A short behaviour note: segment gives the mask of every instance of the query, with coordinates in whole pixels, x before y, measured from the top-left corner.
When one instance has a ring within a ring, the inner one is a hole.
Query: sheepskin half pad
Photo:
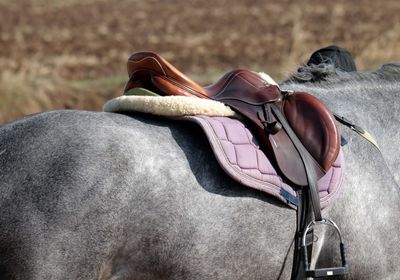
[[[154,115],[167,116],[176,116],[199,115],[228,117],[232,117],[236,115],[234,111],[224,104],[220,102],[212,100],[194,97],[180,96],[122,96],[109,100],[103,107],[103,111],[108,112],[136,112],[149,113]]]

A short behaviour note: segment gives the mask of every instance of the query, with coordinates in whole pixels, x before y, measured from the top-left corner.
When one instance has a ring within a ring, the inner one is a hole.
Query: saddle
[[[279,169],[285,177],[298,186],[307,186],[308,182],[303,162],[296,148],[281,123],[277,118],[276,114],[282,114],[312,158],[311,163],[318,179],[322,177],[332,165],[338,155],[340,148],[339,134],[332,114],[323,103],[311,95],[301,92],[296,93],[283,91],[276,85],[269,83],[258,74],[247,70],[237,69],[227,73],[214,83],[204,88],[189,78],[158,54],[151,52],[139,52],[131,55],[127,65],[129,77],[124,92],[136,87],[146,88],[161,95],[170,95],[187,96],[213,99],[224,103],[249,120],[257,129],[261,144],[266,153],[272,155]]]
[[[309,277],[322,277],[348,274],[348,268],[343,241],[339,228],[329,219],[322,217],[319,193],[317,182],[332,166],[338,156],[340,149],[339,133],[335,123],[334,116],[322,102],[308,93],[302,92],[282,91],[277,84],[272,83],[257,73],[242,69],[231,70],[214,83],[208,86],[202,87],[187,77],[161,56],[152,52],[139,52],[131,55],[128,61],[128,69],[129,79],[125,87],[125,93],[134,88],[143,88],[164,96],[185,96],[211,99],[224,103],[241,115],[257,130],[261,147],[264,152],[275,164],[283,177],[289,181],[296,191],[298,202],[297,206],[295,244],[291,279],[299,280]],[[312,253],[313,227],[323,224],[334,228],[340,238],[340,249],[343,266],[328,268],[311,269],[308,255]]]

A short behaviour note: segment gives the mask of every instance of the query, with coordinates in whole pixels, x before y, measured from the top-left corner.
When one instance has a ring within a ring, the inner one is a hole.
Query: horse
[[[67,110],[40,113],[0,126],[0,279],[290,279],[296,218],[295,212],[274,198],[256,190],[244,187],[226,176],[216,161],[202,131],[194,124],[140,114],[122,114]],[[282,89],[308,92],[319,98],[333,111],[350,119],[373,135],[379,144],[380,150],[345,126],[339,124],[340,133],[347,143],[342,148],[345,159],[345,175],[342,193],[333,205],[323,210],[323,215],[335,221],[341,229],[345,243],[350,272],[344,279],[400,279],[400,188],[400,152],[396,144],[400,139],[399,125],[400,99],[400,64],[386,64],[372,72],[344,72],[327,63],[316,65],[305,65],[280,85]],[[312,263],[316,266],[331,266],[338,258],[337,246],[330,230],[322,228],[315,232]]]

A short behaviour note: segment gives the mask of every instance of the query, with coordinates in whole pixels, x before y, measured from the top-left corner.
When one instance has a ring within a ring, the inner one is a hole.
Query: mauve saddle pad
[[[296,193],[289,184],[279,176],[275,169],[264,153],[262,152],[256,139],[247,127],[240,121],[236,119],[225,117],[193,116],[178,117],[178,119],[194,122],[200,125],[205,133],[210,143],[218,162],[224,171],[235,180],[244,185],[267,193],[274,196],[289,206],[295,208],[298,202]],[[332,168],[318,182],[321,207],[325,208],[335,201],[339,194],[342,186],[344,161],[341,150]]]

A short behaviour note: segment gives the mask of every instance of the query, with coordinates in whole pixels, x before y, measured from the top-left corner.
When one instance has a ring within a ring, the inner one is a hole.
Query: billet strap
[[[379,146],[377,142],[372,135],[365,130],[363,129],[359,126],[351,122],[351,121],[344,117],[335,113],[334,112],[334,116],[337,121],[345,125],[351,129],[364,138],[372,144],[379,150],[380,150]]]

